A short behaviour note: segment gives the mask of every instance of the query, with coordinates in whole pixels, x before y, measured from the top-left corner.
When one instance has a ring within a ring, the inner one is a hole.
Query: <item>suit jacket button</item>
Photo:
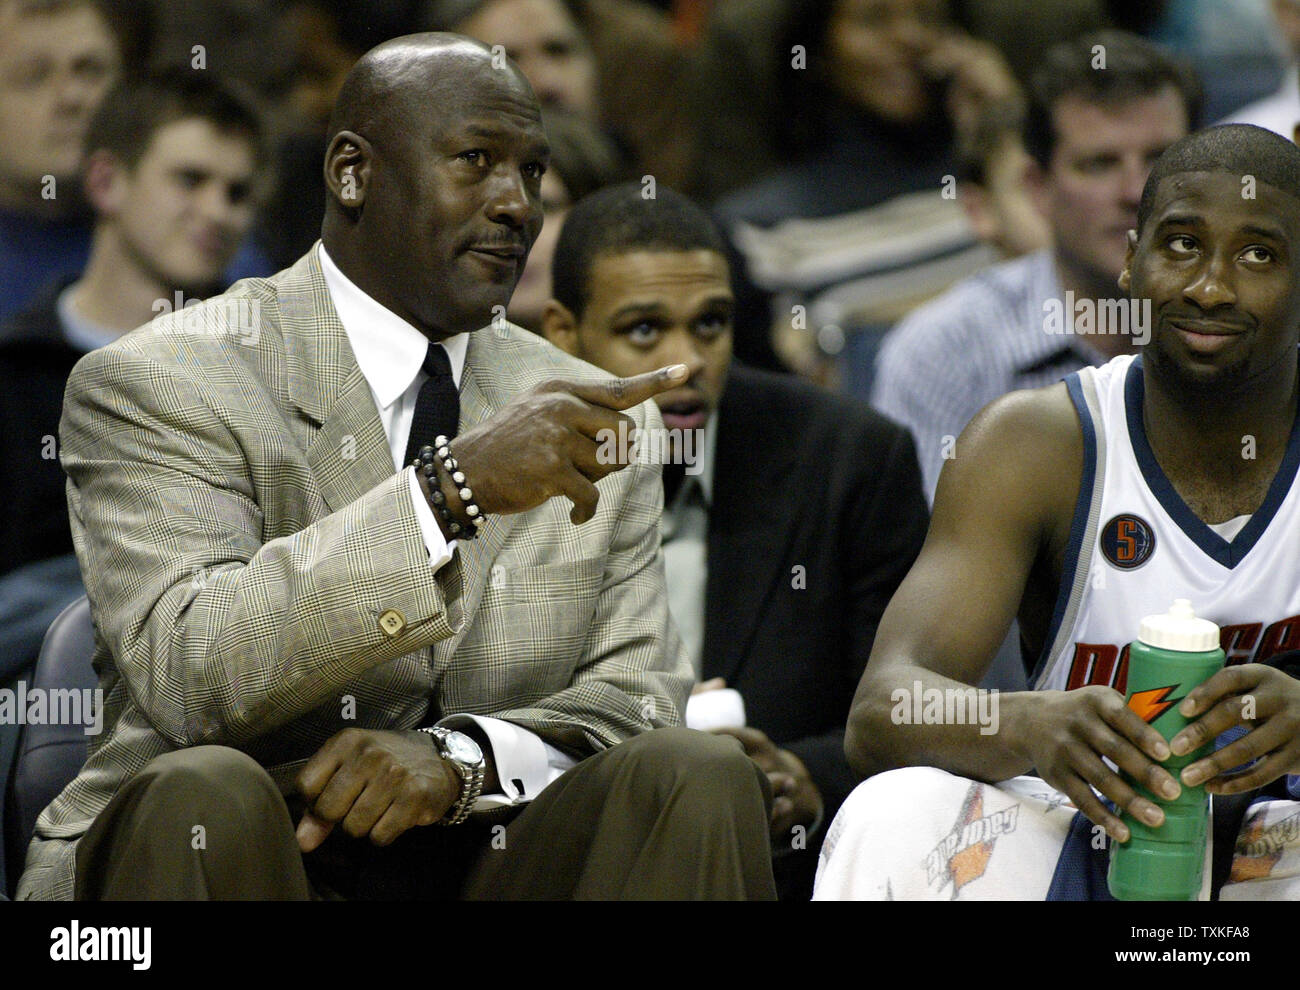
[[[379,617],[378,622],[381,629],[389,638],[394,638],[401,634],[406,627],[406,620],[400,611],[393,609],[386,609]]]

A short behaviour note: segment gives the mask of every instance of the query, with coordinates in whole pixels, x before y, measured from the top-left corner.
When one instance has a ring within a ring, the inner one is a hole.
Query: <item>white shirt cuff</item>
[[[447,542],[433,515],[433,511],[423,493],[413,467],[403,469],[408,472],[412,502],[424,543],[429,554],[431,568],[436,571],[450,561],[457,541]]]
[[[522,804],[532,801],[548,785],[577,763],[576,759],[545,742],[533,732],[508,721],[487,717],[463,714],[444,717],[437,725],[453,729],[463,729],[466,721],[474,723],[487,736],[502,792],[481,795],[474,806],[475,812]]]

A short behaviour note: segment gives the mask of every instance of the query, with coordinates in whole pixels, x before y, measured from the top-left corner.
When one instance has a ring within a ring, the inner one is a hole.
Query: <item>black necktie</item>
[[[404,464],[410,464],[415,458],[420,447],[433,444],[438,434],[451,438],[456,436],[459,418],[459,397],[446,351],[440,344],[430,342],[423,367],[428,377],[419,390],[409,436]]]
[[[677,493],[680,489],[685,477],[685,465],[671,464],[663,465],[662,474],[664,489],[664,505],[665,511],[671,507]]]

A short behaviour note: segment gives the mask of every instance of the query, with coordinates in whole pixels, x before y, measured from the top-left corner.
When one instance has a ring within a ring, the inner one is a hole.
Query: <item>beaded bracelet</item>
[[[472,539],[477,536],[486,518],[475,501],[473,493],[450,450],[448,437],[439,435],[432,446],[426,445],[421,447],[413,465],[428,478],[433,508],[439,513],[453,539]],[[453,518],[441,488],[440,480],[437,476],[437,467],[439,462],[457,488],[457,494],[470,521],[464,526]]]
[[[414,467],[422,472],[428,481],[432,508],[440,516],[449,535],[455,539],[472,539],[477,533],[477,526],[463,526],[453,518],[441,488],[441,480],[437,471],[437,465],[433,457],[433,448],[426,446],[421,449],[420,454],[413,463]],[[428,460],[423,459],[427,453]]]

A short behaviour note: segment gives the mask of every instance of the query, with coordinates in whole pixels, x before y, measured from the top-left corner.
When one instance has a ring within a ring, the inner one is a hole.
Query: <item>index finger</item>
[[[636,406],[658,394],[682,384],[688,378],[689,370],[686,365],[677,364],[628,378],[616,378],[597,383],[565,383],[564,388],[577,397],[593,404],[616,410],[625,410]]]
[[[1165,738],[1121,699],[1120,704],[1103,708],[1103,718],[1108,724],[1152,760],[1161,763],[1170,757],[1171,751]]]
[[[1248,665],[1240,665],[1221,669],[1187,693],[1179,707],[1179,713],[1189,719],[1202,715],[1213,707],[1220,699],[1246,690],[1257,681],[1259,677],[1251,677],[1252,671],[1247,669]]]

